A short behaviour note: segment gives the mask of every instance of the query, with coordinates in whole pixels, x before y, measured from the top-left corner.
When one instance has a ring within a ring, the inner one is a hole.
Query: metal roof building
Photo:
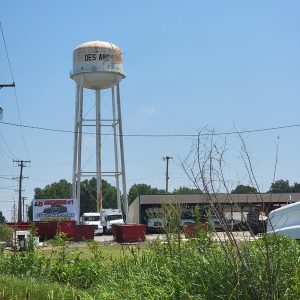
[[[252,211],[255,209],[260,210],[264,210],[267,212],[287,204],[300,201],[300,193],[278,193],[248,194],[227,194],[190,194],[176,195],[172,194],[150,195],[139,195],[131,204],[129,208],[129,223],[145,223],[145,213],[148,208],[155,207],[159,207],[163,204],[182,204],[189,207],[201,206],[208,207],[213,204],[217,204],[226,212],[229,208],[237,212],[247,212]]]

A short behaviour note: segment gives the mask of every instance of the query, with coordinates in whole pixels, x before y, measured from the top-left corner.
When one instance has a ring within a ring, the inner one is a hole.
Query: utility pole
[[[168,193],[168,188],[169,172],[168,173],[169,166],[169,159],[173,159],[173,157],[167,156],[163,157],[163,160],[166,160],[166,193]]]
[[[22,182],[23,178],[27,178],[25,177],[23,177],[23,168],[26,167],[25,163],[30,163],[30,161],[20,160],[12,160],[17,163],[20,168],[19,185],[19,191],[18,208],[18,223],[21,222],[22,222]]]
[[[0,89],[4,88],[5,86],[5,88],[8,87],[15,87],[15,83],[14,82],[11,84],[0,84]],[[0,121],[2,118],[3,110],[1,106],[0,109]]]

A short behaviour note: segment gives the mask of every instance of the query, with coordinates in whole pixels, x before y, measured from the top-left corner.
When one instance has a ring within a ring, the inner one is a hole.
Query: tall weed
[[[299,299],[300,291],[300,247],[297,242],[286,237],[280,236],[266,236],[256,241],[238,242],[240,252],[238,256],[235,249],[230,242],[222,244],[213,241],[209,232],[200,232],[196,238],[181,243],[179,248],[179,241],[176,234],[166,242],[155,241],[142,252],[137,248],[133,248],[119,259],[108,259],[103,257],[98,244],[94,242],[88,243],[91,254],[88,258],[80,254],[72,255],[66,246],[60,245],[60,251],[49,265],[49,259],[37,251],[16,253],[13,264],[13,255],[0,254],[0,273],[10,275],[14,274],[20,277],[56,282],[84,290],[88,294],[93,295],[93,299],[184,299],[250,299]],[[49,271],[45,273],[45,266],[49,266]],[[243,256],[243,261],[239,260],[239,255]]]

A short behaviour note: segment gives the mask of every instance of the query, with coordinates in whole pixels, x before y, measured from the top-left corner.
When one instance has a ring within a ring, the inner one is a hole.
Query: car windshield
[[[84,221],[99,221],[100,220],[100,216],[84,216]]]
[[[112,221],[122,219],[122,215],[108,215],[107,218],[108,221]]]
[[[190,219],[184,219],[186,220],[181,220],[181,223],[184,224],[195,224],[196,222],[194,220]]]

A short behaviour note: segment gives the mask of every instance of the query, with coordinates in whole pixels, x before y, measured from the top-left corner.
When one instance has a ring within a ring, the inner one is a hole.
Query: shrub
[[[0,224],[0,241],[8,241],[12,239],[13,231],[14,230],[10,227],[4,224]]]

